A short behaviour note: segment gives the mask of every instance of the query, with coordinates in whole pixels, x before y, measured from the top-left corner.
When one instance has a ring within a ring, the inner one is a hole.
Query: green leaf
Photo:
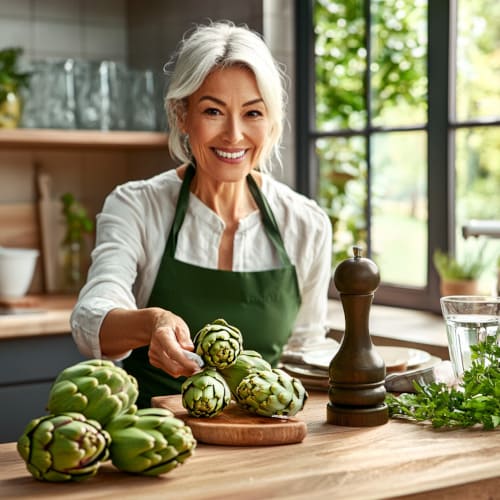
[[[465,371],[461,383],[455,388],[450,388],[445,384],[436,382],[425,385],[414,382],[415,394],[404,393],[396,397],[390,393],[386,398],[391,418],[402,418],[418,422],[428,421],[436,428],[471,427],[475,425],[479,425],[488,430],[496,428],[500,423],[500,328],[495,335],[489,336],[486,340],[471,347],[473,362],[470,368]]]
[[[64,239],[64,243],[81,242],[85,233],[91,233],[94,228],[94,222],[88,217],[86,209],[77,201],[72,193],[65,193],[60,198],[62,205],[62,214],[64,215],[66,224],[66,234]]]

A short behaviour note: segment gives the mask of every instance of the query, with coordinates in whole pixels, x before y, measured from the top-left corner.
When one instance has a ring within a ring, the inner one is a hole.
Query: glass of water
[[[456,377],[460,380],[464,371],[469,369],[472,363],[471,346],[483,341],[489,336],[493,336],[500,343],[500,297],[478,296],[445,296],[440,299],[442,312],[446,323],[448,343],[450,358]]]

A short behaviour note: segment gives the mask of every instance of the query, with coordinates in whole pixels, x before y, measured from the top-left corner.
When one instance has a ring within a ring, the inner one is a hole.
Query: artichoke
[[[17,449],[20,455],[26,463],[28,471],[38,480],[55,482],[76,481],[81,481],[94,476],[97,472],[102,462],[106,461],[109,455],[108,448],[110,441],[109,435],[97,421],[87,420],[84,415],[76,413],[65,413],[58,415],[47,415],[31,421],[26,427],[17,444]]]
[[[223,319],[216,319],[211,323],[206,325],[200,330],[196,334],[193,341],[195,347],[194,352],[203,359],[207,366],[211,366],[221,370],[233,365],[243,349],[243,340],[240,330],[229,324]]]
[[[175,418],[170,410],[155,408],[140,409],[134,414],[123,414],[113,419],[106,429],[111,436],[110,455],[113,465],[121,471],[150,476],[156,476],[167,472],[184,462],[193,452],[196,446],[196,441],[192,434],[191,430],[182,420]]]
[[[67,368],[60,372],[50,390],[47,408],[50,413],[55,414],[66,412],[78,412],[84,414],[87,418],[97,420],[104,428],[110,420],[121,413],[132,412],[136,410],[135,402],[138,396],[138,385],[136,379],[111,361],[95,359],[81,362]]]
[[[240,383],[237,388],[235,398],[240,407],[250,412],[265,416],[292,416],[302,410],[308,396],[306,391],[299,379],[292,377],[282,370],[278,369],[258,371],[246,376]]]
[[[231,392],[229,387],[223,377],[213,368],[208,367],[203,370],[187,378],[182,385],[181,389],[182,395],[182,404],[191,416],[198,417],[214,417],[220,414],[231,401]]]
[[[242,379],[251,373],[257,371],[263,371],[272,370],[271,365],[265,360],[262,357],[257,351],[249,350],[243,350],[234,364],[227,368],[219,371],[220,372],[228,384],[234,397],[236,398],[236,389]]]

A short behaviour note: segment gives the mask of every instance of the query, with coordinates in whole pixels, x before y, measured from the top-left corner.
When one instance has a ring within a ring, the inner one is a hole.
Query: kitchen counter
[[[65,334],[70,333],[70,315],[76,301],[76,297],[72,295],[38,295],[27,297],[12,306],[8,314],[4,313],[0,315],[0,340],[50,334],[50,335]],[[4,306],[1,310],[5,311]]]
[[[445,327],[441,316],[435,314],[385,306],[373,305],[370,314],[370,331],[375,342],[380,345],[399,345],[418,348],[426,350],[432,354],[443,358],[447,358],[447,344]],[[37,335],[70,333],[69,320],[72,308],[76,302],[76,297],[71,295],[40,295],[28,297],[29,307],[18,307],[19,314],[0,315],[0,339]],[[338,300],[330,300],[328,311],[328,326],[332,331],[331,336],[338,338],[344,330],[344,316],[341,304]]]
[[[0,498],[94,499],[118,496],[123,500],[172,498],[181,499],[259,499],[267,498],[308,499],[340,498],[344,500],[395,498],[438,500],[456,498],[497,499],[500,489],[500,431],[472,430],[436,431],[425,425],[393,420],[382,426],[362,428],[338,427],[326,423],[327,393],[311,393],[305,408],[299,415],[307,424],[308,434],[302,443],[281,446],[241,447],[212,446],[199,443],[194,455],[181,466],[158,478],[135,476],[119,472],[108,462],[102,467],[97,476],[83,483],[57,484],[38,482],[28,473],[12,442],[0,445]]]

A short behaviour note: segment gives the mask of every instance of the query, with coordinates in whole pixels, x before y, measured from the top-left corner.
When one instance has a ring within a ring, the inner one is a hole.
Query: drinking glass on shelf
[[[130,97],[129,102],[130,118],[129,129],[134,130],[152,131],[157,129],[157,125],[156,86],[153,71],[149,70],[129,70],[130,84]]]
[[[471,346],[475,345],[489,337],[495,338],[500,343],[500,297],[456,295],[457,296],[445,296],[440,299],[442,312],[446,324],[449,353],[455,375],[459,380],[465,371],[471,367],[472,361],[472,356]]]
[[[62,61],[56,61],[42,60],[32,63],[29,88],[23,95],[24,105],[21,126],[27,128],[49,128],[74,129],[76,125],[75,77],[74,72],[75,62],[72,58]]]
[[[74,129],[76,126],[76,112],[74,63],[74,59],[65,59],[67,60],[49,63],[50,79],[50,90],[48,94],[48,100],[46,104],[46,110],[49,117],[49,128]]]
[[[76,91],[78,126],[83,129],[94,129],[106,131],[111,130],[125,130],[127,126],[127,89],[128,85],[127,70],[124,64],[112,61],[79,61],[77,67],[77,80]]]

